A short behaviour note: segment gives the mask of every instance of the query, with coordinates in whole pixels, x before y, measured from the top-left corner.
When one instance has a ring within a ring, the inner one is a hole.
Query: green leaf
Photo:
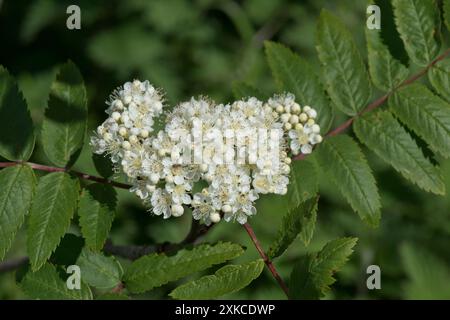
[[[391,165],[407,179],[416,184],[423,189],[438,194],[443,194],[445,188],[439,170],[426,159],[416,143],[406,131],[394,118],[387,110],[380,112],[371,112],[357,119],[354,124],[354,130],[360,141],[366,145],[385,161]]]
[[[140,258],[133,262],[125,272],[124,279],[127,289],[134,293],[140,293],[165,284],[170,281],[174,281],[188,275],[205,269],[213,265],[218,264],[237,257],[244,253],[241,246],[227,242],[219,242],[213,246],[208,244],[200,245],[190,250],[185,249],[181,250],[174,256],[167,256],[164,254],[151,254]]]
[[[112,162],[109,157],[108,157],[104,155],[99,155],[94,153],[93,155],[92,153],[92,159],[95,167],[97,171],[102,177],[106,178],[110,178],[114,173],[114,167]]]
[[[447,283],[450,283],[450,274],[448,265],[443,261],[439,259],[427,249],[426,250],[415,245],[405,243],[400,248],[401,259],[405,270],[409,278],[403,291],[405,299],[432,300],[450,299],[450,288]]]
[[[450,31],[450,0],[444,0],[443,3],[444,17],[444,21],[446,25],[448,30]]]
[[[330,177],[354,210],[360,215],[361,219],[372,226],[377,226],[380,218],[380,210],[381,206],[376,182],[373,176],[370,168],[363,154],[358,145],[353,139],[346,135],[341,135],[326,139],[317,150],[317,159],[321,167],[329,178]]]
[[[103,289],[108,289],[116,287],[120,282],[123,274],[123,270],[119,262],[113,257],[107,257],[100,253],[92,252],[84,248],[76,263],[80,268],[83,281],[88,284],[96,288]]]
[[[66,173],[60,172],[48,174],[40,179],[37,188],[36,193],[31,208],[27,237],[27,247],[31,265],[33,270],[38,270],[45,262],[58,245],[63,236],[69,228],[71,219],[77,207],[79,188],[78,180],[71,177]]]
[[[75,65],[70,61],[61,66],[54,82],[52,83],[48,105],[42,127],[42,142],[44,151],[50,161],[57,166],[64,167],[75,161],[75,158],[82,147],[87,125],[87,99],[85,86],[81,74]]]
[[[306,159],[301,161],[294,161],[291,165],[290,179],[287,196],[288,208],[291,209],[297,208],[301,203],[315,196],[318,192],[318,175],[316,167],[313,163]]]
[[[339,20],[326,10],[323,10],[320,16],[317,33],[317,50],[323,67],[325,80],[327,85],[327,90],[335,105],[343,112],[350,116],[354,116],[365,107],[371,97],[372,91],[366,68],[350,32]]]
[[[393,57],[392,56],[387,46],[383,42],[381,35],[381,31],[376,29],[371,30],[367,28],[366,31],[366,35],[368,51],[368,56],[369,70],[372,80],[376,87],[383,91],[388,92],[395,88],[405,80],[409,73],[408,69],[400,62]]]
[[[419,84],[413,84],[397,91],[389,100],[389,106],[396,116],[418,135],[429,144],[431,148],[446,157],[450,157],[450,104],[436,96],[424,86]]]
[[[306,61],[286,47],[277,43],[266,41],[265,46],[266,54],[269,65],[280,90],[287,91],[295,95],[299,104],[304,105],[309,105],[316,109],[318,113],[318,122],[324,132],[328,131],[331,125],[333,118],[333,111],[330,105],[330,102],[326,96],[323,88],[318,77],[310,65]]]
[[[259,277],[264,267],[264,263],[262,259],[258,259],[258,260],[244,264],[238,265],[227,265],[216,271],[214,275],[208,275],[182,285],[173,290],[169,295],[173,298],[178,299],[190,299],[194,300],[207,299],[212,299],[240,290],[250,284],[255,279]]]
[[[12,161],[19,160],[28,160],[33,152],[35,141],[35,137],[33,123],[23,95],[19,89],[16,81],[4,67],[0,66],[0,155],[5,158]]]
[[[336,281],[333,277],[333,273],[339,271],[344,265],[353,251],[353,249],[358,239],[356,238],[342,238],[330,241],[318,253],[307,256],[295,264],[290,279],[290,297],[294,299],[320,299],[326,292],[330,290],[330,286]]]
[[[256,98],[265,100],[267,97],[265,94],[258,89],[244,82],[236,81],[234,81],[232,85],[232,89],[235,99],[242,99],[250,97],[256,97]]]
[[[283,218],[281,228],[279,229],[277,238],[271,246],[268,252],[268,256],[272,259],[277,257],[284,253],[287,249],[297,237],[300,233],[304,245],[308,245],[312,237],[317,216],[318,196],[302,203],[295,209],[290,210]]]
[[[86,244],[90,249],[98,251],[102,249],[110,231],[115,214],[115,210],[117,202],[117,197],[116,192],[113,187],[105,184],[94,183],[83,189],[80,199],[79,204],[78,214],[80,218],[79,223],[81,227],[81,231],[86,241]]]
[[[16,233],[23,223],[26,215],[29,211],[34,193],[36,181],[33,171],[28,165],[17,165],[12,167],[7,168],[0,170],[0,262],[4,258],[11,245]]]
[[[42,266],[42,268],[34,273],[30,271],[26,274],[21,283],[21,287],[27,296],[33,299],[50,300],[92,300],[92,292],[88,286],[81,282],[81,289],[68,289],[66,282],[61,278],[56,268],[51,264],[47,263]]]
[[[444,60],[437,63],[429,70],[428,74],[429,80],[432,85],[437,92],[450,103],[450,60]]]
[[[438,25],[439,11],[434,0],[393,0],[393,3],[396,25],[409,56],[413,62],[420,66],[426,66],[437,56],[440,46],[437,40],[439,33]]]

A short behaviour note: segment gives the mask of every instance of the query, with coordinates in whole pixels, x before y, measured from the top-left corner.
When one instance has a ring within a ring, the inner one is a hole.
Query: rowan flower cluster
[[[161,92],[146,82],[136,80],[119,88],[112,94],[107,111],[109,116],[90,140],[96,154],[108,154],[118,170],[122,170],[134,186],[129,190],[134,192],[151,208],[152,212],[165,218],[182,216],[186,208],[191,208],[194,218],[208,225],[222,220],[235,221],[244,224],[248,217],[256,214],[255,203],[261,193],[286,194],[289,181],[291,154],[310,153],[313,145],[321,141],[320,128],[314,121],[317,115],[315,110],[307,106],[301,107],[291,94],[276,95],[265,103],[253,97],[228,104],[217,104],[204,97],[181,103],[170,112],[165,112],[165,127],[152,135],[154,119],[162,114],[163,104]]]

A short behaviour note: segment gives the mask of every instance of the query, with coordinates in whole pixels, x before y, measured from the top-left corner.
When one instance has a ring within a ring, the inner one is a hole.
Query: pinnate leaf
[[[341,269],[346,262],[353,251],[353,248],[357,242],[357,238],[340,238],[329,242],[317,253],[309,255],[300,260],[294,267],[290,279],[290,297],[294,299],[320,299],[326,292],[330,290],[330,286],[336,281],[332,275]]]
[[[281,255],[292,243],[300,234],[305,245],[308,245],[312,237],[317,215],[318,197],[314,197],[302,203],[295,209],[290,210],[283,218],[281,227],[278,233],[277,238],[271,246],[268,252],[268,256],[272,259]]]
[[[171,292],[170,296],[176,299],[213,299],[229,293],[235,292],[247,286],[255,279],[259,277],[264,267],[264,261],[261,259],[249,263],[238,265],[227,265],[216,271],[214,275],[210,275],[202,277],[200,279],[189,282],[178,287]]]
[[[165,284],[170,281],[174,281],[188,275],[205,269],[213,265],[218,264],[237,257],[243,253],[242,247],[236,244],[225,242],[220,242],[214,245],[206,244],[195,247],[191,250],[183,249],[173,256],[167,256],[164,254],[152,254],[139,258],[131,264],[125,272],[124,279],[127,288],[134,293],[140,293]]]
[[[445,188],[439,170],[427,160],[413,139],[388,111],[382,111],[380,112],[371,112],[359,118],[355,121],[354,130],[360,141],[366,145],[382,159],[391,165],[407,179],[416,184],[423,189],[438,194],[443,194]]]

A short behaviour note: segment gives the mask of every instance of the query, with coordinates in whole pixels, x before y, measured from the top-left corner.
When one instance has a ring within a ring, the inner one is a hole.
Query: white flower
[[[133,185],[133,187],[128,191],[135,193],[139,198],[143,200],[147,199],[150,193],[149,192],[148,187],[147,189],[148,182],[144,180],[136,180]]]
[[[205,222],[206,225],[210,225],[209,224],[214,221],[211,221],[211,217],[216,214],[216,210],[213,207],[211,203],[211,198],[208,196],[204,194],[200,193],[196,193],[193,198],[192,204],[193,210],[193,218],[197,220],[201,220]]]
[[[217,104],[207,98],[191,99],[178,105],[167,114],[165,127],[156,134],[152,134],[155,117],[161,115],[163,107],[162,94],[147,82],[135,81],[126,83],[112,93],[107,111],[109,116],[98,128],[91,141],[95,153],[110,155],[112,160],[126,175],[134,186],[129,190],[151,205],[154,215],[161,215],[165,218],[183,216],[186,205],[192,208],[194,218],[208,225],[219,222],[223,217],[225,221],[237,221],[242,224],[246,223],[248,218],[256,214],[255,202],[262,193],[286,194],[290,169],[289,146],[293,154],[312,152],[313,145],[321,142],[320,127],[315,123],[316,111],[309,106],[301,107],[292,94],[276,95],[265,103],[253,97],[228,104]],[[201,192],[193,193],[194,184],[199,181],[206,183]],[[266,148],[262,150],[258,148],[262,143]],[[266,135],[259,136],[263,131]]]
[[[151,203],[154,215],[163,215],[163,218],[166,219],[170,217],[172,213],[171,204],[172,206],[172,199],[169,193],[165,190],[158,188],[152,195],[151,199]]]
[[[255,188],[256,192],[260,193],[265,194],[269,193],[272,189],[271,183],[269,180],[269,176],[265,175],[256,174],[254,178],[253,179],[252,186]]]
[[[177,185],[172,183],[167,183],[165,187],[167,192],[171,195],[173,204],[190,204],[191,202],[191,198],[189,194],[187,192],[191,190],[191,188],[189,184],[181,184]]]

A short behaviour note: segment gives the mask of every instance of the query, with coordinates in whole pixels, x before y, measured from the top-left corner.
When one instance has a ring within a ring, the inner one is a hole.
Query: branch
[[[444,52],[436,58],[427,66],[419,72],[406,80],[389,92],[371,103],[364,109],[355,116],[349,119],[340,125],[336,128],[327,133],[325,137],[330,137],[335,136],[341,133],[351,126],[354,120],[358,117],[377,108],[385,103],[390,96],[397,90],[414,82],[423,76],[438,62],[443,60],[450,55],[450,48]],[[299,154],[292,159],[295,160],[303,160],[306,156],[303,154]]]
[[[248,222],[243,225],[248,234],[253,242],[258,252],[264,261],[264,262],[278,283],[279,285],[289,299],[289,290],[287,286],[277,271],[275,267],[272,262],[264,251],[252,228]]]
[[[17,269],[22,266],[28,263],[29,260],[28,257],[19,257],[21,258],[16,258],[2,262],[0,262],[0,273],[7,272]]]
[[[108,179],[79,172],[71,169],[55,167],[38,164],[30,162],[22,162],[16,161],[14,162],[0,162],[0,168],[10,167],[21,164],[25,164],[36,170],[50,172],[65,172],[70,173],[79,177],[83,179],[111,185],[118,188],[129,189],[133,186],[127,184],[114,181]]]

